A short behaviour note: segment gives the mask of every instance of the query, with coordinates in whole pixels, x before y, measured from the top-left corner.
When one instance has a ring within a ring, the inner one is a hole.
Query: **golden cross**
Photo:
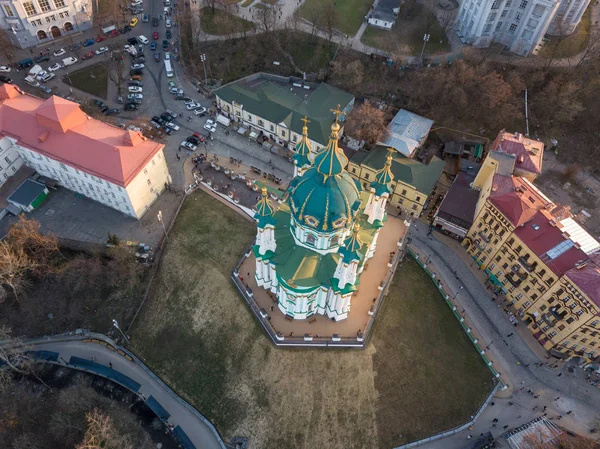
[[[336,109],[330,109],[330,113],[331,112],[335,114],[335,121],[337,124],[339,116],[340,115],[346,116],[346,113],[341,111],[341,106],[342,105],[338,104]]]
[[[308,122],[309,124],[310,120],[309,121],[305,115],[304,117],[300,119],[300,120],[304,122],[304,125],[306,128],[307,124]]]

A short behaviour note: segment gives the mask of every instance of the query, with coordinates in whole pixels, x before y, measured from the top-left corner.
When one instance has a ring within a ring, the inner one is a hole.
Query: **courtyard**
[[[366,350],[328,349],[276,349],[260,328],[230,279],[231,271],[254,238],[256,230],[254,223],[201,190],[188,196],[176,221],[147,302],[131,332],[133,349],[150,367],[212,422],[227,441],[237,435],[249,437],[250,448],[389,448],[462,424],[473,414],[494,386],[492,376],[462,331],[431,281],[415,262],[406,260],[396,274]]]
[[[334,2],[336,14],[334,28],[353,37],[359,29],[372,4],[372,0],[347,0]],[[323,6],[324,2],[321,0],[306,0],[298,9],[298,14],[303,18],[311,22],[315,22],[319,26],[325,26],[327,18],[323,17]]]

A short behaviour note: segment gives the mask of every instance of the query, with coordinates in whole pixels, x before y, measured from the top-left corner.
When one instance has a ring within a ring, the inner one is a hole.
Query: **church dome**
[[[312,167],[307,170],[301,177],[294,178],[290,186],[290,193],[289,202],[294,217],[298,223],[314,229],[319,232],[332,232],[346,228],[351,224],[360,205],[359,193],[362,187],[345,170],[348,160],[337,144],[340,126],[337,122],[339,111],[339,105],[337,111],[331,111],[336,113],[336,121],[332,124],[330,137],[328,145],[315,156]]]

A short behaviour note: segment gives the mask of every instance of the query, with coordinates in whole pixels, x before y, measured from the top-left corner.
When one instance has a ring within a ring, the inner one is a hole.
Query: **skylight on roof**
[[[575,245],[574,244],[571,240],[565,240],[547,252],[546,255],[551,259],[555,259],[557,258]]]
[[[532,226],[532,228],[536,231],[540,229],[540,228],[537,224],[533,223]]]

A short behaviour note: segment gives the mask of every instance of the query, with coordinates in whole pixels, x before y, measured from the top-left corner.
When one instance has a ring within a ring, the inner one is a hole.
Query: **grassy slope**
[[[399,287],[415,293],[411,301],[391,298],[372,344],[364,351],[332,350],[287,350],[274,348],[261,331],[229,279],[229,273],[255,233],[254,225],[201,191],[188,198],[176,224],[174,233],[163,259],[151,296],[134,329],[133,338],[135,349],[161,376],[211,420],[226,439],[236,435],[251,436],[251,448],[343,448],[388,447],[395,435],[402,434],[407,438],[423,436],[459,423],[476,409],[477,404],[467,407],[468,401],[486,396],[482,377],[490,378],[489,374],[477,366],[477,354],[467,346],[455,321],[439,323],[450,317],[446,307],[426,278],[422,289],[408,288],[419,273],[411,274],[409,263],[398,276],[403,282]],[[408,314],[419,308],[424,295],[430,295],[427,309],[416,312],[417,319]],[[423,408],[422,404],[435,404],[436,412]],[[435,336],[435,344],[420,340]]]
[[[364,16],[367,15],[373,0],[339,0],[335,2],[338,15],[335,28],[351,36],[355,35],[362,23]],[[310,21],[312,16],[309,12],[312,9],[321,7],[324,0],[306,0],[298,10],[299,15]]]
[[[100,63],[69,73],[69,75],[74,87],[91,94],[102,98],[106,98],[107,94],[108,72],[106,63]],[[90,74],[94,74],[94,78],[90,78]],[[68,79],[65,75],[64,80],[68,82]]]
[[[214,15],[210,7],[205,7],[200,10],[201,25],[202,29],[205,33],[216,35],[228,34],[219,24],[219,20],[227,20],[233,22],[232,31],[237,32],[248,31],[254,28],[254,25],[250,22],[239,17],[227,13],[216,8]],[[214,19],[218,19],[216,24]]]

